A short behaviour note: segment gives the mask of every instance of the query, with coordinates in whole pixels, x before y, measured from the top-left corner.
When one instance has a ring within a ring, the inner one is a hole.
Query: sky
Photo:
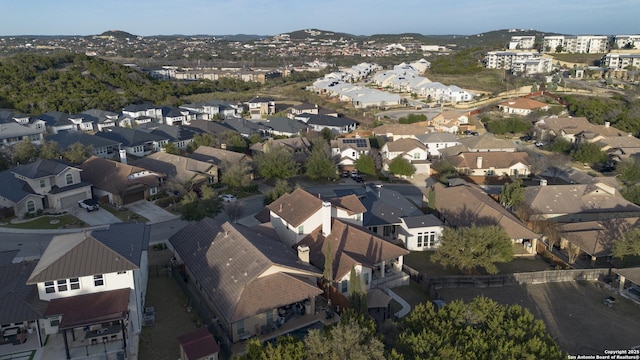
[[[640,24],[636,19],[640,11],[640,0],[617,0],[614,4],[601,0],[537,0],[533,1],[509,0],[315,0],[104,0],[0,0],[0,36],[13,35],[94,35],[109,30],[120,30],[141,36],[182,34],[187,35],[205,34],[212,35],[243,34],[272,35],[311,28],[357,35],[412,33],[431,35],[449,34],[470,35],[501,29],[534,29],[540,31],[575,35],[584,34],[595,35],[640,34]]]

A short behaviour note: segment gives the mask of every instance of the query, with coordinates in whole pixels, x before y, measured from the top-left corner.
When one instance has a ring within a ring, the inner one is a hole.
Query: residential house
[[[278,139],[270,139],[263,142],[253,144],[250,148],[253,157],[260,153],[264,153],[276,147],[282,147],[291,152],[296,163],[301,164],[306,161],[310,153],[312,145],[310,141],[305,137],[290,137],[292,138]]]
[[[355,130],[357,125],[357,121],[347,118],[322,115],[305,114],[298,116],[308,125],[310,130],[319,132],[326,128],[337,134],[344,134],[349,133]]]
[[[84,181],[81,177],[81,169],[61,160],[38,160],[33,163],[18,166],[0,173],[1,182],[0,191],[0,207],[7,208],[13,208],[14,214],[19,217],[23,217],[26,213],[34,214],[40,210],[52,209],[58,211],[78,207],[77,202],[92,197],[91,183]]]
[[[249,108],[249,112],[252,119],[263,119],[261,117],[275,114],[276,110],[276,105],[274,99],[268,98],[255,97],[247,102]]]
[[[244,137],[247,138],[255,134],[260,136],[261,138],[266,136],[270,131],[269,127],[265,125],[259,121],[253,121],[248,119],[238,118],[226,118],[221,122],[226,126],[233,129],[233,131],[237,132]]]
[[[486,133],[479,136],[471,136],[460,138],[460,143],[466,148],[468,152],[516,152],[516,147],[515,142],[510,140],[496,138],[492,133]]]
[[[372,132],[375,136],[379,136],[388,141],[393,141],[405,138],[414,138],[420,135],[428,133],[431,131],[428,126],[427,122],[418,122],[420,123],[406,124],[387,124],[381,125],[373,129]]]
[[[366,186],[364,194],[358,196],[365,209],[362,226],[381,237],[391,240],[396,240],[400,232],[400,228],[402,223],[401,218],[405,217],[422,216],[423,212],[399,192],[380,186]]]
[[[606,137],[627,136],[627,133],[610,126],[610,123],[606,122],[604,126],[591,123],[584,117],[570,117],[566,118],[548,117],[535,122],[532,135],[541,140],[549,140],[558,137],[560,137],[572,143],[576,142],[580,136],[593,138],[597,135]]]
[[[229,117],[238,117],[242,112],[242,108],[241,106],[224,101],[218,100],[211,100],[202,103],[186,104],[179,107],[193,112],[200,113],[196,116],[198,120],[212,120],[218,118],[223,119]]]
[[[66,359],[87,356],[87,353],[113,353],[124,352],[128,349],[135,354],[135,349],[127,344],[132,344],[133,335],[141,332],[144,302],[148,273],[147,254],[150,230],[146,224],[135,223],[111,224],[108,229],[66,234],[54,236],[27,280],[26,285],[36,285],[39,299],[48,302],[42,328],[47,336],[62,332]],[[60,341],[59,336],[49,341]],[[83,334],[77,338],[76,333]]]
[[[219,167],[226,162],[233,163],[240,162],[244,162],[251,163],[251,157],[245,154],[227,150],[215,148],[207,146],[199,146],[194,152],[188,155],[188,157],[197,160],[210,163],[215,165]]]
[[[267,119],[259,122],[267,128],[266,132],[272,136],[289,136],[287,137],[299,136],[307,131],[308,125],[301,121],[294,120],[284,117],[271,117]]]
[[[78,116],[82,117],[84,120],[93,124],[93,130],[102,131],[107,128],[118,126],[117,125],[119,118],[119,114],[112,112],[96,109],[90,109],[79,114]]]
[[[168,137],[150,133],[141,130],[119,127],[105,129],[107,131],[102,131],[95,134],[95,136],[101,137],[110,140],[115,141],[121,144],[121,149],[125,150],[127,154],[138,157],[142,157],[160,150],[163,146],[169,142]]]
[[[626,200],[612,187],[601,182],[590,184],[545,185],[526,187],[524,204],[530,208],[533,219],[548,220],[565,223],[572,222],[600,221],[607,219],[640,217],[640,207]]]
[[[433,214],[427,215],[423,215],[404,217],[399,218],[401,221],[397,236],[400,241],[402,241],[407,250],[414,251],[436,250],[440,245],[440,241],[444,227],[444,223]]]
[[[104,159],[98,157],[92,156],[80,165],[83,172],[83,176],[89,183],[93,184],[94,194],[96,198],[118,207],[137,201],[145,199],[158,193],[161,184],[166,175],[162,173],[158,173],[139,167],[120,162]]]
[[[281,243],[277,240],[245,227],[209,218],[205,218],[199,222],[188,225],[168,239],[174,250],[177,264],[191,280],[190,282],[204,305],[211,309],[231,342],[236,342],[270,331],[287,320],[287,316],[293,316],[294,309],[304,309],[302,314],[315,314],[315,297],[324,292],[315,284],[322,273],[307,262],[299,259],[294,250]]]
[[[322,115],[338,117],[340,115],[336,111],[331,109],[318,107],[318,104],[301,103],[301,104],[291,107],[288,112],[287,117],[291,119],[295,119],[298,115],[307,114]]]
[[[72,115],[57,111],[50,111],[36,117],[37,119],[45,122],[47,130],[51,134],[56,134],[62,131],[80,131],[89,132],[94,130],[93,116],[86,117],[80,114]]]
[[[42,129],[36,129],[15,123],[0,123],[0,146],[12,146],[18,143],[27,140],[39,146],[44,138]]]
[[[81,132],[61,132],[57,134],[48,136],[45,140],[56,142],[59,148],[64,151],[69,150],[74,144],[78,143],[92,148],[92,154],[99,157],[106,158],[111,158],[119,156],[119,152],[121,143],[117,141]]]
[[[599,137],[595,143],[599,145],[601,150],[607,153],[610,159],[616,161],[631,157],[640,154],[640,139],[629,134],[627,136]]]
[[[151,104],[134,104],[125,106],[122,111],[122,115],[135,119],[141,117],[145,117],[158,120],[162,120],[162,108]]]
[[[219,182],[218,173],[219,171],[218,166],[207,162],[200,161],[186,157],[163,152],[158,152],[149,155],[143,158],[131,161],[131,165],[152,171],[161,174],[166,174],[167,178],[167,183],[175,182],[181,186],[187,191],[200,188],[204,184],[214,184]]]
[[[343,170],[351,170],[355,169],[355,162],[359,159],[361,155],[368,155],[371,149],[370,143],[368,138],[339,138],[330,141],[331,151],[332,156],[338,160],[338,167]]]
[[[460,174],[468,176],[495,177],[500,177],[507,176],[513,178],[527,177],[531,172],[531,166],[527,152],[507,152],[501,151],[499,152],[465,152],[447,158]]]
[[[161,108],[162,116],[162,122],[167,125],[171,126],[182,125],[188,125],[192,120],[196,120],[197,116],[195,112],[185,109],[172,106],[164,106]]]
[[[427,124],[439,132],[456,133],[466,130],[475,130],[475,125],[471,124],[470,125],[468,112],[464,112],[452,110],[447,110],[433,117]]]
[[[424,198],[429,203],[429,199],[435,200],[435,204],[428,203],[431,208],[436,209],[440,218],[449,226],[462,227],[474,225],[479,226],[495,225],[503,228],[514,243],[521,243],[528,252],[534,253],[539,235],[530,230],[510,212],[501,206],[480,188],[474,185],[465,184],[457,186],[448,187],[436,182],[430,189],[423,190]],[[432,191],[435,195],[429,196]]]
[[[415,136],[416,139],[422,143],[426,147],[428,154],[429,158],[438,158],[442,155],[440,150],[455,146],[460,144],[458,136],[452,133],[442,132],[429,132],[431,133],[420,134]]]
[[[408,160],[415,168],[417,174],[430,174],[430,163],[428,159],[429,152],[425,145],[421,142],[415,139],[409,139],[405,138],[394,141],[386,142],[381,149],[381,153],[383,160],[383,171],[389,171],[389,165],[392,160],[398,157],[402,157]]]
[[[218,360],[218,355],[220,348],[217,342],[213,336],[208,330],[206,326],[193,332],[179,336],[177,339],[180,347],[180,360]]]
[[[549,105],[529,98],[523,97],[519,97],[521,98],[511,99],[506,101],[498,104],[498,108],[504,112],[510,114],[521,115],[525,116],[529,114],[534,111],[546,111],[549,109]]]
[[[558,228],[560,232],[560,238],[559,248],[566,249],[570,244],[579,248],[581,253],[589,257],[593,263],[599,259],[606,259],[611,255],[611,251],[615,242],[621,238],[625,232],[638,225],[639,218],[634,217],[630,218],[614,218],[601,221],[590,221],[560,224]]]
[[[43,120],[35,117],[31,117],[27,115],[15,113],[13,111],[5,110],[0,110],[0,124],[5,123],[10,123],[14,122],[32,129],[39,130],[42,134],[46,133],[46,122]]]
[[[172,143],[179,149],[185,150],[194,139],[195,135],[203,133],[205,131],[193,127],[181,125],[172,125],[153,123],[144,124],[135,126],[135,130],[140,130],[160,137],[168,140],[167,144]]]

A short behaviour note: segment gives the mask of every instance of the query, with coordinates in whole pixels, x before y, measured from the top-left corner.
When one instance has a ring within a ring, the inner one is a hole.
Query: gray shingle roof
[[[91,235],[108,247],[123,256],[132,263],[139,267],[141,266],[141,256],[143,251],[148,250],[150,235],[150,226],[144,223],[117,223],[109,225],[109,228],[105,230],[96,230],[92,231]]]
[[[41,319],[48,303],[39,300],[37,288],[35,285],[26,285],[27,278],[36,265],[36,262],[26,262],[22,263],[10,264],[0,266],[0,304],[0,324],[18,323],[25,321]]]
[[[338,117],[323,115],[305,114],[303,115],[299,115],[308,118],[307,124],[310,124],[324,126],[340,127],[354,125],[358,123],[354,120],[343,117]]]
[[[20,165],[10,170],[13,172],[31,179],[38,179],[38,178],[54,176],[58,175],[68,168],[71,167],[75,167],[72,164],[59,160],[40,159],[32,163],[25,165]]]
[[[121,145],[121,142],[77,131],[72,131],[70,132],[60,132],[54,135],[49,136],[45,139],[48,141],[55,141],[61,149],[68,149],[72,144],[78,143],[96,148]]]
[[[169,139],[166,137],[157,135],[134,129],[119,127],[114,127],[96,133],[95,136],[98,136],[118,142],[128,147],[139,145],[142,145],[148,142],[157,142]]]
[[[31,188],[27,183],[16,178],[14,174],[11,170],[6,170],[1,172],[0,173],[0,184],[2,184],[0,187],[0,196],[4,197],[16,203],[20,201],[30,194],[35,194]]]
[[[427,227],[442,226],[445,224],[433,214],[428,214],[426,215],[407,217],[402,218],[402,219],[408,228],[416,228]]]

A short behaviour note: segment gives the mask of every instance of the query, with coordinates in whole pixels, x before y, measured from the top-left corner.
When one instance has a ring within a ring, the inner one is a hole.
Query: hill
[[[124,39],[128,38],[133,39],[131,38],[135,38],[138,36],[127,32],[118,30],[111,30],[101,33],[99,36],[113,37],[119,39]]]

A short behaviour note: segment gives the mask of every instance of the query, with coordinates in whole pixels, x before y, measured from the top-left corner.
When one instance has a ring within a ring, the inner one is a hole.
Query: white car
[[[218,196],[218,198],[222,200],[224,202],[233,202],[237,201],[237,197],[235,195],[231,194],[223,194]]]
[[[86,199],[78,202],[79,207],[86,209],[87,211],[88,212],[99,209],[99,205],[97,201],[93,199]]]

